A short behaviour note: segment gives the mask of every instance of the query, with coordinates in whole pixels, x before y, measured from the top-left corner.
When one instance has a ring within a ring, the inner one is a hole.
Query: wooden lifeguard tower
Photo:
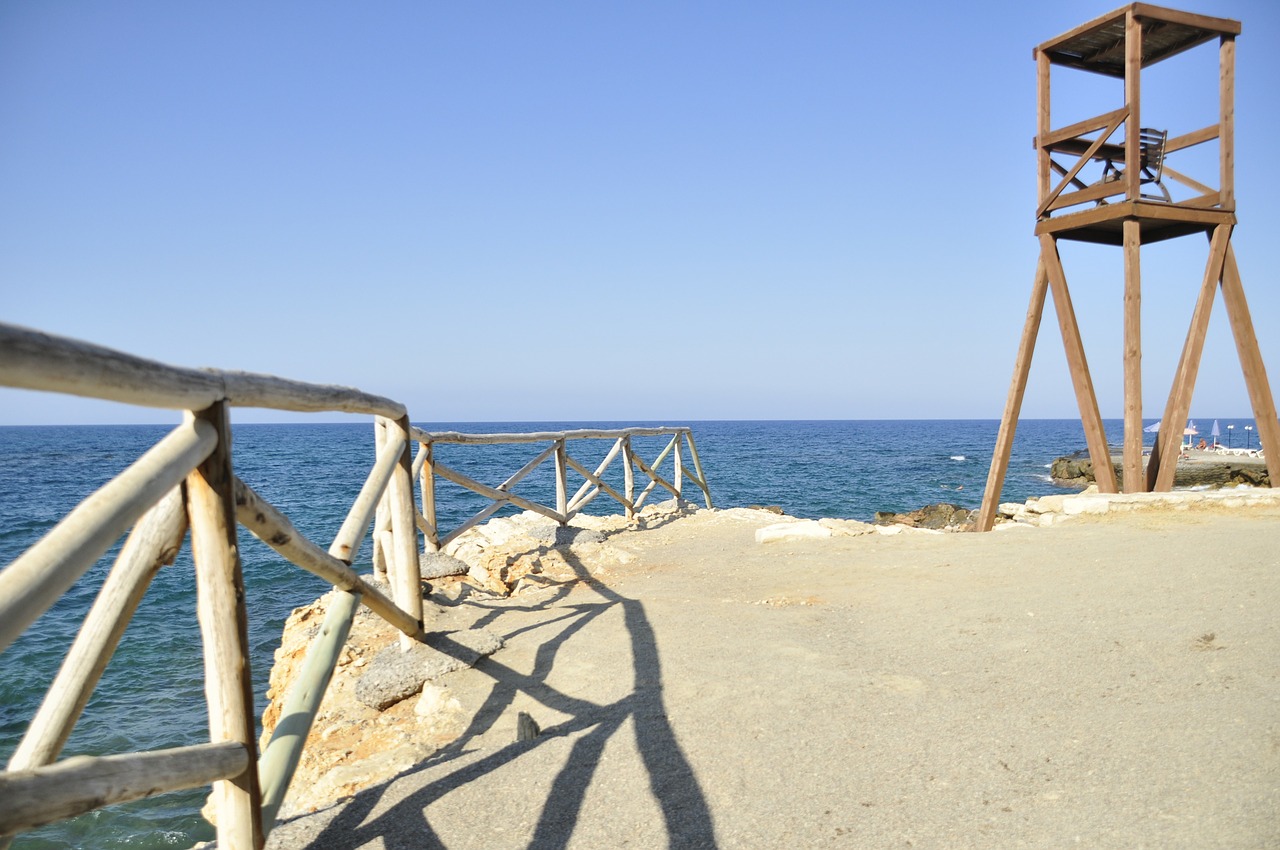
[[[1122,482],[1124,491],[1170,490],[1216,290],[1221,288],[1273,486],[1280,467],[1280,427],[1230,240],[1236,220],[1234,189],[1234,104],[1235,38],[1242,31],[1239,21],[1193,14],[1135,2],[1082,25],[1034,48],[1038,85],[1037,136],[1038,201],[1035,230],[1041,248],[1030,301],[977,526],[983,532],[993,525],[1048,289],[1052,295],[1097,484],[1101,492],[1117,492],[1118,486],[1057,243],[1061,239],[1120,246],[1124,252],[1124,425]],[[1203,232],[1209,239],[1208,261],[1156,443],[1144,469],[1142,433],[1140,309],[1141,296],[1140,257],[1142,245]],[[1154,129],[1143,125],[1140,99],[1142,71],[1155,63],[1217,40],[1219,55],[1219,121],[1203,128]],[[1123,79],[1124,104],[1118,109],[1056,129],[1051,124],[1050,72],[1053,65]],[[1215,141],[1218,147],[1218,188],[1175,170],[1178,152]]]

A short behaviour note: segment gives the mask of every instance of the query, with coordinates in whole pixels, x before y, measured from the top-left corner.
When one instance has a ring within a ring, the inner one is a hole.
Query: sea
[[[514,432],[658,425],[690,425],[716,508],[773,505],[796,517],[871,520],[877,511],[903,512],[941,501],[975,509],[980,503],[999,423],[993,420],[414,423],[429,431]],[[182,746],[208,740],[199,634],[195,616],[193,568],[188,545],[174,564],[159,571],[62,755],[96,755]],[[0,427],[0,564],[8,564],[57,523],[74,506],[156,443],[172,426]],[[232,451],[235,473],[284,513],[305,536],[327,549],[367,474],[373,457],[373,429],[370,423],[234,425]],[[44,694],[110,566],[118,545],[0,657],[0,764],[7,763]],[[19,835],[14,848],[184,848],[213,837],[213,829],[198,815],[208,789],[195,789],[112,807]],[[270,667],[288,614],[327,591],[327,584],[287,563],[241,528],[256,713],[262,712]],[[1051,461],[1086,448],[1079,420],[1023,420],[1018,427],[1001,501],[1017,501],[1061,491],[1048,477]],[[544,446],[438,445],[436,459],[494,487],[518,470]],[[488,503],[482,498],[442,481],[436,490],[441,529],[453,529]],[[515,487],[514,492],[543,503],[554,503],[554,476],[548,462]],[[594,469],[612,442],[591,440],[571,443],[570,455]],[[668,438],[638,438],[633,445],[646,461],[652,461]],[[603,494],[589,505],[586,513],[620,513],[620,507]],[[370,570],[371,549],[367,539],[354,563],[363,573]],[[1249,420],[1230,420],[1235,441],[1248,434]],[[621,489],[620,461],[605,476]],[[702,501],[697,488],[685,481],[685,498]],[[1120,421],[1105,422],[1109,435],[1121,434]],[[659,490],[650,499],[670,498]]]

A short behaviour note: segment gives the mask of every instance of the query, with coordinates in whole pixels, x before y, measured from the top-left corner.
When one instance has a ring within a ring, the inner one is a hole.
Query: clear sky
[[[1120,5],[1118,1],[1033,2],[269,3],[0,1],[0,319],[186,366],[216,366],[354,386],[405,401],[415,421],[526,420],[687,421],[724,418],[999,418],[1035,269],[1035,45]],[[1243,21],[1238,53],[1235,247],[1273,387],[1280,392],[1280,168],[1280,5],[1271,0],[1200,0],[1179,7]],[[1192,236],[1143,250],[1144,413],[1160,417],[1203,273],[1207,242]],[[1104,417],[1121,417],[1122,260],[1119,249],[1064,244],[1063,255]],[[1185,133],[1216,120],[1216,47],[1202,47],[1144,74],[1144,123]],[[171,421],[166,413],[26,391],[0,390],[0,425]],[[1251,416],[1225,312],[1218,300],[1191,413],[1198,418]],[[1051,306],[1047,307],[1023,416],[1078,416]],[[1055,125],[1119,107],[1121,87],[1079,72],[1055,72]],[[244,410],[236,421],[290,421],[289,415]],[[1191,173],[1216,186],[1216,165]]]

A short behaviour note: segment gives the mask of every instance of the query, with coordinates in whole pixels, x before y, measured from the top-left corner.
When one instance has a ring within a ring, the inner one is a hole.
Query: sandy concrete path
[[[509,602],[465,602],[449,613],[504,635],[508,646],[475,669],[450,676],[449,687],[477,716],[464,737],[419,768],[330,809],[276,827],[271,847],[357,848],[994,848],[1251,848],[1280,847],[1280,514],[1275,508],[1234,514],[1213,510],[1081,519],[1060,526],[976,535],[898,535],[755,544],[759,513],[703,512],[610,540],[636,559],[568,589],[550,589]],[[515,743],[516,713],[529,713],[543,730],[533,742]]]

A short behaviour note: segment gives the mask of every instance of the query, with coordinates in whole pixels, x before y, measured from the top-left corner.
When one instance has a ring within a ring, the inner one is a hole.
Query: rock
[[[603,543],[607,539],[602,532],[591,529],[576,527],[572,525],[564,526],[550,524],[530,531],[530,535],[533,539],[547,544],[554,548],[565,546],[571,546],[586,543]]]
[[[421,579],[426,580],[467,574],[470,568],[467,563],[455,557],[439,552],[424,552],[419,555],[419,566]]]
[[[364,670],[355,686],[355,696],[363,704],[380,711],[420,692],[425,682],[451,672],[473,666],[480,658],[494,653],[503,646],[501,638],[483,629],[429,634],[425,644],[417,644],[403,652],[397,644],[389,645],[377,653]]]
[[[509,589],[501,578],[501,569],[492,570],[480,564],[475,564],[469,568],[467,576],[477,587],[499,596],[505,596],[509,595]]]
[[[917,510],[902,514],[880,511],[875,514],[876,525],[891,526],[896,525],[931,530],[940,530],[957,531],[970,529],[975,521],[976,513],[955,504],[941,503],[925,506]]]
[[[1028,510],[1032,510],[1040,513],[1063,513],[1065,501],[1067,497],[1059,494],[1042,496],[1034,500],[1027,500]],[[1036,504],[1032,508],[1032,501]]]
[[[750,505],[745,508],[751,510],[763,511],[779,515],[786,515],[782,507],[777,505]]]
[[[1267,467],[1237,467],[1233,466],[1228,468],[1228,478],[1230,483],[1238,485],[1243,484],[1256,487],[1270,487],[1270,481]]]
[[[791,539],[799,539],[828,538],[832,536],[832,531],[815,520],[802,520],[797,522],[783,523],[768,526],[758,529],[755,533],[756,544],[762,544]]]
[[[1175,488],[1208,487],[1218,487],[1234,484],[1245,483],[1257,486],[1269,486],[1265,464],[1260,462],[1250,463],[1247,459],[1243,463],[1209,453],[1193,451],[1188,454],[1184,453],[1176,464],[1173,484]],[[1051,465],[1050,476],[1057,485],[1067,487],[1080,487],[1095,481],[1093,465],[1086,452],[1077,452],[1071,455],[1057,458]],[[1122,478],[1122,458],[1113,455],[1112,460],[1118,478]]]
[[[527,712],[519,712],[517,718],[517,742],[523,742],[532,741],[540,734],[541,730],[539,726]]]
[[[1057,458],[1051,465],[1050,476],[1057,484],[1064,486],[1082,486],[1095,480],[1092,462],[1086,452],[1077,452],[1071,455]]]
[[[941,503],[926,506],[918,511],[919,517],[916,523],[917,527],[929,529],[940,529],[959,526],[968,521],[970,512],[958,505]]]
[[[819,524],[831,531],[833,536],[861,536],[875,531],[875,525],[854,520],[834,519],[825,518],[818,520]]]
[[[449,689],[443,686],[429,682],[423,685],[420,697],[415,706],[415,715],[422,717],[428,717],[448,712],[462,712],[462,706]]]

